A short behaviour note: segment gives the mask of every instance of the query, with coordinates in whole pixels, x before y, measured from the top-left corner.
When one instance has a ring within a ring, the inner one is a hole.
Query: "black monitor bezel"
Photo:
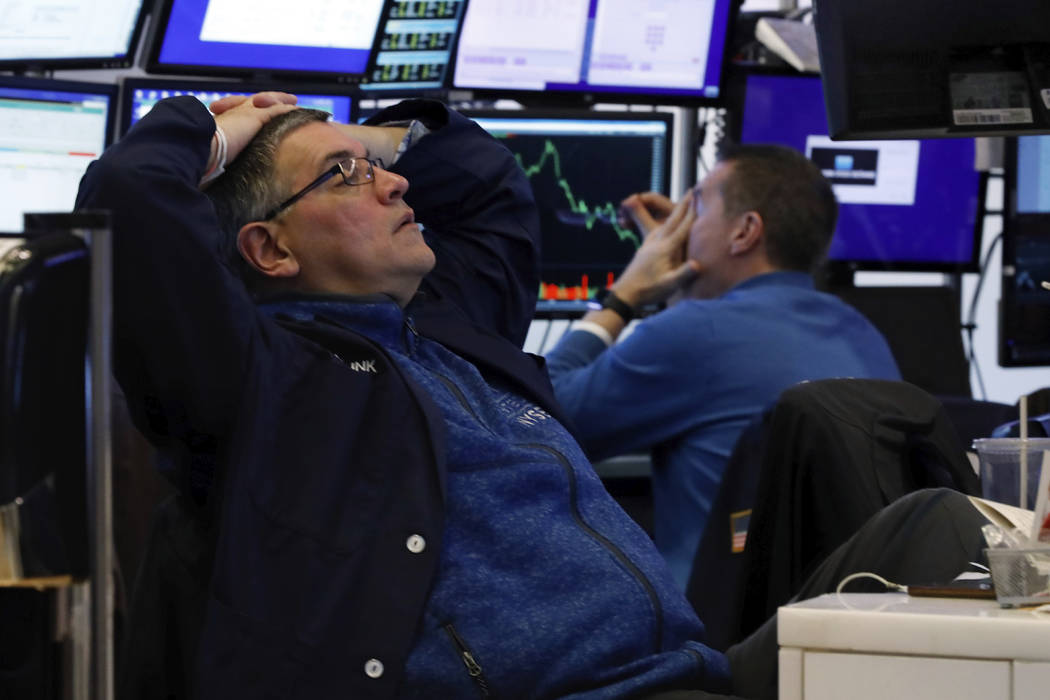
[[[725,107],[725,87],[728,69],[731,62],[736,30],[741,7],[745,0],[730,0],[727,16],[726,33],[721,55],[718,96],[712,97],[653,92],[648,93],[595,90],[560,90],[556,89],[528,90],[517,88],[502,89],[457,86],[455,79],[455,68],[462,30],[457,38],[457,43],[450,60],[448,84],[450,90],[467,91],[477,99],[488,100],[508,99],[516,101],[529,108],[540,109],[586,109],[596,104],[655,105],[697,108],[704,107]],[[469,10],[469,0],[465,12]]]
[[[154,0],[155,4],[154,19],[145,53],[144,64],[145,71],[151,74],[212,77],[237,80],[239,79],[262,83],[288,81],[289,85],[294,82],[358,85],[363,79],[366,73],[349,73],[323,70],[311,71],[275,69],[263,69],[255,67],[215,66],[203,64],[177,64],[161,62],[159,55],[163,46],[167,28],[175,0]],[[372,61],[370,56],[365,68]],[[373,36],[373,48],[376,42]]]
[[[145,19],[147,15],[151,15],[151,8],[156,0],[142,0],[134,26],[128,40],[128,45],[124,54],[120,56],[84,56],[64,58],[36,57],[13,59],[0,59],[0,70],[9,70],[17,72],[36,72],[71,69],[115,69],[132,67],[146,23]]]
[[[1012,355],[1009,345],[1011,340],[1016,338],[1016,330],[1010,311],[1018,306],[1015,293],[1014,278],[1016,267],[1017,237],[1024,225],[1029,223],[1046,226],[1047,238],[1050,238],[1050,214],[1023,214],[1018,211],[1018,173],[1017,169],[1018,137],[1004,138],[1003,187],[1003,231],[1000,278],[1001,282],[997,339],[999,365],[1005,367],[1050,366],[1050,346],[1043,355],[1018,358]],[[1048,302],[1045,318],[1050,325],[1050,301]],[[1045,291],[1046,296],[1050,299],[1050,291]]]
[[[1034,75],[1028,75],[1033,111],[1033,124],[991,124],[953,125],[950,89],[954,68],[972,65],[972,59],[1007,61],[1026,44],[1050,45],[1050,6],[1043,0],[1025,0],[1029,7],[1009,12],[982,0],[968,8],[933,0],[922,2],[900,0],[888,6],[886,0],[851,0],[814,0],[814,17],[823,84],[827,102],[829,133],[833,140],[898,139],[920,139],[1004,136],[1050,132],[1050,110],[1039,112]],[[885,84],[907,77],[901,84],[910,88],[910,92],[936,98],[925,114],[861,117],[858,106],[865,95],[875,104],[892,103],[893,94],[884,99],[877,90],[866,94],[857,84],[856,75],[885,75],[890,66],[896,75]],[[896,52],[877,69],[869,65],[856,67],[858,60],[892,50]],[[1010,36],[1009,44],[996,37]]]
[[[327,94],[349,97],[351,101],[349,122],[356,122],[360,107],[361,93],[355,86],[329,83],[256,82],[232,80],[217,80],[175,77],[125,77],[120,80],[118,91],[120,99],[119,117],[116,123],[116,138],[123,136],[131,126],[132,91],[141,88],[175,88],[193,91],[200,90],[210,90],[253,93],[268,91],[281,91],[296,94]]]
[[[820,275],[831,280],[850,281],[854,272],[868,271],[885,272],[918,272],[956,274],[979,271],[984,221],[987,211],[988,172],[981,171],[978,178],[978,206],[974,221],[972,250],[970,260],[957,262],[826,259],[820,264]],[[820,80],[820,74],[800,72],[790,67],[752,64],[735,64],[727,80],[727,122],[726,137],[733,143],[740,143],[744,116],[743,111],[748,76],[755,75]]]
[[[673,157],[675,146],[675,113],[667,111],[592,110],[576,107],[543,107],[520,109],[460,109],[462,113],[472,119],[493,118],[567,120],[634,121],[654,120],[663,122],[667,125],[664,149],[664,170],[663,177],[668,190],[665,194],[671,195],[670,189],[673,172]],[[576,317],[592,308],[587,300],[537,300],[537,317],[552,318],[569,318]],[[542,259],[540,269],[544,269]]]

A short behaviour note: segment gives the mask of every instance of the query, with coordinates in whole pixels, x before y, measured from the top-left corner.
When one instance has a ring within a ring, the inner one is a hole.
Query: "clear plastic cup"
[[[983,498],[1032,510],[1035,505],[1044,450],[1050,450],[1050,438],[983,438],[974,440],[973,445],[979,459],[979,470]],[[1027,475],[1022,489],[1022,473]]]

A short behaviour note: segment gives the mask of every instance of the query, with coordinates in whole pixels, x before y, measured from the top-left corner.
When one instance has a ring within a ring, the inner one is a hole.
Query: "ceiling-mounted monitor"
[[[222,76],[263,80],[279,78],[359,83],[367,67],[385,0],[357,0],[342,2],[327,0],[297,0],[292,3],[278,0],[158,0],[157,20],[146,63],[147,72]]]
[[[814,0],[814,20],[827,104],[830,137],[837,139],[927,138],[961,136],[995,136],[1029,133],[1050,133],[1050,3],[1045,0],[952,0]]]
[[[669,194],[674,115],[669,112],[641,112],[525,109],[463,112],[502,142],[514,153],[529,179],[539,210],[542,233],[541,258],[541,284],[537,292],[537,312],[581,314],[588,309],[587,302],[602,288],[611,286],[642,243],[639,232],[618,222],[618,203],[629,194],[648,190]]]
[[[122,81],[120,90],[121,104],[118,133],[122,136],[132,125],[148,113],[159,100],[182,95],[192,95],[207,105],[221,98],[233,95],[250,95],[257,92],[273,90],[292,91],[297,97],[299,106],[323,110],[332,114],[335,121],[349,123],[355,120],[356,94],[351,86],[335,86],[330,84],[314,85],[296,84],[292,86],[228,81],[190,80],[171,78],[129,78]]]
[[[719,98],[729,30],[739,8],[740,0],[545,0],[538,2],[507,2],[503,0],[470,0],[458,43],[452,86],[486,94],[512,96],[523,101],[598,102],[633,102],[667,104],[716,104]]]
[[[58,3],[51,0],[0,0],[0,70],[27,71],[79,68],[118,68],[131,66],[144,18],[144,0],[64,0]]]
[[[874,270],[952,272],[977,271],[980,248],[980,228],[985,179],[975,168],[975,144],[973,139],[875,140],[854,142],[832,141],[829,137],[820,77],[790,72],[749,72],[733,79],[732,93],[743,90],[730,131],[742,143],[777,143],[793,147],[812,159],[832,184],[839,203],[838,223],[827,257],[833,271]]]
[[[116,85],[5,76],[0,76],[0,193],[0,232],[19,232],[23,230],[24,214],[31,212],[69,212],[73,210],[80,179],[90,162],[98,157],[110,142],[117,90]]]
[[[391,95],[401,92],[413,92],[444,89],[448,86],[452,57],[468,0],[436,0],[409,2],[402,0],[386,0],[370,63],[361,87],[367,91]]]

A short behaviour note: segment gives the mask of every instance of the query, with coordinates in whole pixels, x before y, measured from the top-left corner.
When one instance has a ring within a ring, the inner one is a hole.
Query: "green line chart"
[[[569,207],[567,212],[559,212],[558,217],[564,223],[571,225],[584,226],[588,231],[593,229],[595,223],[601,222],[609,225],[621,241],[628,241],[636,248],[640,246],[641,242],[637,233],[620,225],[618,221],[617,206],[610,201],[593,207],[581,198],[575,197],[569,182],[562,174],[561,155],[552,140],[546,139],[541,154],[535,163],[526,165],[520,153],[515,153],[515,157],[529,179],[543,171],[544,167],[550,162],[557,185],[563,192]]]

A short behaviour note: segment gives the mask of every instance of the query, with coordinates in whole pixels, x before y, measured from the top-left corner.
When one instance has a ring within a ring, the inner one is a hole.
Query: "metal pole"
[[[110,232],[108,226],[88,229],[81,232],[89,244],[90,258],[90,300],[86,382],[88,489],[92,555],[91,565],[92,695],[95,700],[112,700],[114,696],[114,623],[112,511],[111,376],[112,253]]]

